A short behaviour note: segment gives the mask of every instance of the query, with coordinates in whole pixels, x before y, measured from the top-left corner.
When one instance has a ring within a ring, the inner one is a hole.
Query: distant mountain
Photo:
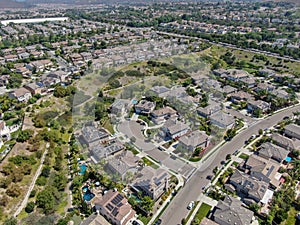
[[[0,3],[0,8],[24,8],[29,7],[29,4],[25,2],[10,0],[1,0]]]

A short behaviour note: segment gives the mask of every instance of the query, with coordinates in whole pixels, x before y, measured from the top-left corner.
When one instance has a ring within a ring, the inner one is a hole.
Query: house
[[[233,127],[235,123],[235,121],[234,117],[229,114],[227,114],[221,111],[218,111],[220,112],[214,114],[210,116],[210,123],[221,128],[223,128],[228,129]]]
[[[0,78],[0,87],[6,87],[6,86],[9,82],[10,75],[1,75]]]
[[[252,176],[258,179],[258,180],[262,180],[268,183],[275,189],[280,186],[280,184],[279,180],[281,176],[278,173],[278,169],[279,171],[280,164],[275,161],[266,159],[253,154],[252,154],[246,161],[243,166],[246,170],[244,171],[249,171],[251,176]]]
[[[222,92],[226,94],[226,95],[231,94],[237,91],[237,88],[235,88],[229,85],[227,85],[222,88]]]
[[[262,200],[267,193],[268,188],[269,184],[263,180],[259,180],[254,177],[247,174],[239,171],[240,170],[236,170],[230,178],[230,184],[234,185],[235,190],[238,194],[239,195],[244,196],[245,194],[246,198],[246,202],[251,202],[252,201],[247,199],[251,199],[258,203]]]
[[[110,224],[121,225],[125,225],[132,219],[133,219],[136,213],[128,202],[126,198],[117,191],[111,190],[110,189],[107,193],[100,197],[97,197],[94,202],[95,206],[95,209],[100,212],[100,214],[104,216],[110,223]]]
[[[100,162],[102,159],[106,158],[111,155],[112,155],[125,149],[125,147],[119,142],[115,140],[110,140],[112,141],[107,141],[107,142],[102,144],[100,143],[96,145],[89,147],[90,154],[93,161],[96,163]]]
[[[135,112],[139,114],[145,114],[149,115],[154,109],[156,105],[154,102],[146,101],[148,100],[142,100],[137,104],[135,106]]]
[[[252,113],[253,112],[256,110],[261,110],[263,113],[269,110],[271,106],[271,104],[267,102],[260,100],[250,100],[252,99],[248,100],[247,105],[247,110]]]
[[[109,158],[106,165],[106,169],[112,174],[116,174],[121,177],[122,180],[126,180],[126,175],[134,175],[137,171],[138,167],[138,163],[140,159],[140,158],[136,156],[130,151],[124,151],[124,152],[110,159]]]
[[[295,124],[290,124],[286,126],[284,130],[284,134],[287,136],[291,138],[295,138],[299,140],[300,140],[300,126],[299,126]]]
[[[219,225],[217,223],[212,220],[209,219],[205,217],[201,220],[200,225]]]
[[[271,137],[273,141],[273,143],[283,148],[284,148],[289,151],[298,150],[300,150],[300,140],[296,139],[291,139],[287,137],[281,135],[277,133],[273,133]]]
[[[201,116],[205,118],[209,118],[212,115],[220,111],[222,108],[220,104],[214,101],[209,101],[209,105],[205,107],[201,107],[197,108],[197,113]]]
[[[42,71],[47,67],[51,66],[52,64],[53,63],[49,60],[48,59],[44,60],[40,60],[32,62],[26,65],[26,69],[27,68],[32,71],[35,70],[36,70],[36,72]]]
[[[18,56],[16,55],[5,55],[4,57],[7,63],[8,62],[14,62],[18,61]]]
[[[116,101],[111,105],[110,110],[111,113],[117,115],[121,115],[125,113],[130,107],[131,105],[131,101],[126,99],[116,99],[118,100],[114,100]]]
[[[28,69],[25,67],[20,67],[16,69],[15,72],[22,75],[24,77],[30,77],[32,74],[32,72]]]
[[[256,82],[254,78],[252,77],[244,77],[240,79],[240,83],[241,81],[245,86],[249,88],[253,88],[256,84]]]
[[[277,98],[281,98],[287,100],[290,98],[290,94],[285,91],[286,90],[280,89],[276,89],[271,92],[271,93],[277,97]]]
[[[193,152],[195,149],[199,147],[203,149],[207,148],[209,144],[209,136],[205,134],[205,132],[198,130],[197,130],[179,138],[179,142],[178,146]]]
[[[246,78],[249,77],[249,73],[245,71],[241,70],[233,69],[228,69],[225,73],[220,76],[232,81],[236,82],[241,81],[241,80]]]
[[[88,218],[84,219],[80,224],[81,225],[111,225],[104,217],[98,214],[91,214]]]
[[[56,71],[54,71],[49,73],[48,75],[47,73],[47,77],[55,78],[59,80],[61,82],[65,82],[67,78],[71,73],[69,72],[67,72],[60,70]]]
[[[176,116],[177,118],[177,111],[172,108],[168,106],[157,110],[154,110],[151,114],[152,121],[156,124],[160,124],[165,122],[167,120],[171,118],[174,119]]]
[[[17,99],[20,102],[27,102],[32,96],[30,91],[23,87],[16,89],[15,90],[8,93],[8,96],[11,98]]]
[[[40,85],[37,84],[39,83],[29,83],[25,85],[24,84],[24,88],[25,88],[30,91],[32,95],[39,94],[43,94],[47,92],[47,89]]]
[[[156,170],[151,167],[147,166],[146,166],[139,172],[134,180],[130,186],[135,190],[138,192],[142,192],[143,195],[151,197],[153,200],[157,200],[168,188],[170,176],[166,170],[162,169],[161,168]]]
[[[26,52],[18,54],[18,57],[20,60],[27,59],[30,57],[30,54]]]
[[[258,83],[254,89],[255,92],[264,91],[271,92],[275,90],[275,86],[271,84],[267,83]]]
[[[236,104],[237,104],[241,101],[247,101],[251,99],[252,99],[252,95],[246,92],[242,91],[239,91],[228,95],[229,98],[230,96],[230,101]]]
[[[235,198],[227,195],[223,201],[220,200],[215,208],[214,208],[212,216],[213,220],[220,225],[251,225],[254,214],[251,210],[247,209],[242,206],[242,202]]]
[[[5,121],[0,121],[0,136],[1,136],[5,134],[7,129]]]
[[[162,136],[169,138],[176,139],[186,134],[190,129],[188,125],[180,121],[172,119],[168,119],[170,120],[167,120],[162,128],[161,127],[162,132]]]
[[[273,144],[269,142],[266,142],[261,145],[258,151],[258,155],[263,158],[268,159],[268,160],[271,159],[275,160],[280,163],[284,160],[285,160],[289,153],[290,152],[283,148]]]
[[[103,129],[102,128],[98,129],[94,126],[85,125],[82,129],[81,132],[80,141],[84,144],[85,144],[89,147],[99,143],[100,142],[106,141],[108,139],[109,135],[107,131]]]

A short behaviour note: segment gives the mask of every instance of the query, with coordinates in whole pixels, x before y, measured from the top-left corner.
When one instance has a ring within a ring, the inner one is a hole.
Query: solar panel
[[[274,169],[274,166],[271,166],[267,174],[266,175],[268,178]]]
[[[124,197],[120,194],[118,194],[112,201],[112,202],[114,205],[118,205],[118,203],[122,201]]]
[[[112,210],[112,215],[115,217],[118,213],[118,209],[116,208],[114,208],[113,212]]]
[[[106,206],[106,208],[110,211],[114,208],[109,202]]]

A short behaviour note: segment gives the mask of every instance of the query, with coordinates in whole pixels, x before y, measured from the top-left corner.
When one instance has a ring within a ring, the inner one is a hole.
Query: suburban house
[[[233,127],[235,123],[235,121],[234,117],[229,114],[227,114],[221,111],[218,111],[220,112],[214,114],[210,116],[210,123],[221,128],[223,128],[228,129]]]
[[[107,141],[107,142],[103,144],[100,143],[96,145],[89,147],[90,154],[92,159],[95,162],[93,163],[98,163],[103,159],[120,151],[125,149],[125,148],[120,142],[115,140]]]
[[[190,127],[186,124],[180,121],[172,119],[170,119],[166,121],[164,125],[161,129],[162,131],[162,136],[169,138],[175,139],[180,137],[186,134],[190,129]]]
[[[267,192],[269,184],[263,180],[259,180],[254,177],[247,174],[239,171],[240,170],[236,170],[230,178],[230,184],[234,186],[234,190],[239,194],[237,195],[245,196],[243,195],[247,196],[242,200],[246,203],[253,203],[252,201],[253,199],[256,203],[260,202],[264,199],[265,195],[269,195]],[[226,188],[231,191],[230,189],[230,185],[227,185]]]
[[[90,126],[86,125],[83,128],[82,127],[80,139],[82,143],[87,145],[89,147],[99,143],[107,140],[109,136],[108,132],[104,129],[102,128],[98,129],[94,126]]]
[[[246,92],[242,91],[239,91],[228,95],[229,98],[230,96],[230,101],[236,104],[237,104],[242,101],[245,101],[246,102],[252,98],[252,95]]]
[[[223,201],[220,200],[213,210],[212,219],[220,225],[251,225],[254,214],[252,211],[243,207],[242,202],[235,198],[227,195]]]
[[[100,197],[97,197],[94,202],[95,208],[102,215],[111,223],[109,224],[118,225],[125,225],[132,219],[133,219],[136,213],[128,202],[126,198],[117,191],[111,190],[110,189],[107,193]]]
[[[256,110],[262,110],[260,111],[265,112],[269,110],[271,106],[271,104],[267,102],[260,100],[250,100],[252,99],[248,100],[247,105],[247,110],[250,112],[254,112]]]
[[[246,161],[243,166],[243,169],[244,167],[246,173],[250,172],[250,175],[260,180],[270,183],[271,187],[274,189],[278,188],[280,185],[280,181],[281,175],[278,171],[280,166],[280,164],[275,161],[266,159],[253,154],[246,160]]]
[[[171,118],[176,118],[177,116],[177,111],[172,108],[168,106],[157,110],[154,110],[151,114],[152,120],[155,124],[159,124],[163,123],[167,120]]]
[[[47,90],[47,89],[42,86],[37,84],[38,83],[29,83],[25,85],[24,84],[24,88],[25,88],[30,91],[32,95],[39,94],[43,94],[48,91]]]
[[[249,77],[249,73],[245,71],[241,70],[233,69],[229,69],[225,71],[221,76],[222,77],[235,82],[241,81],[241,80],[246,78]]]
[[[209,144],[209,136],[205,134],[205,132],[198,130],[197,130],[190,133],[179,138],[179,142],[178,147],[181,148],[186,149],[189,151],[193,151],[197,148],[199,147],[203,149],[207,148]]]
[[[139,114],[145,114],[149,115],[155,108],[156,104],[153,102],[151,102],[146,100],[142,100],[137,104],[135,106],[135,112]]]
[[[219,112],[222,108],[220,104],[214,101],[209,101],[209,105],[203,108],[204,107],[201,107],[197,108],[197,113],[201,116],[205,118],[207,118],[214,114],[215,113]]]
[[[120,154],[110,159],[109,158],[106,165],[106,169],[111,173],[114,174],[116,174],[121,177],[122,180],[126,180],[126,175],[134,175],[137,171],[140,158],[136,156],[130,151],[125,151]]]
[[[287,136],[291,138],[295,138],[299,140],[300,140],[300,126],[299,126],[295,124],[290,124],[286,126],[284,130],[284,134]]]
[[[81,225],[111,225],[104,217],[98,214],[91,214],[88,218],[84,219],[80,224]]]
[[[208,217],[204,217],[201,221],[199,225],[219,225],[217,223],[212,220],[207,218]]]
[[[8,93],[8,96],[11,98],[16,99],[20,102],[27,102],[32,96],[30,91],[23,87],[16,89],[15,90]]]
[[[165,97],[168,92],[170,91],[170,89],[164,86],[155,86],[150,89],[150,90],[160,97]]]
[[[276,160],[276,161],[280,163],[284,160],[285,160],[289,153],[289,151],[279,146],[273,144],[269,142],[266,142],[261,145],[258,151],[258,154],[259,156],[269,160],[270,159]]]
[[[116,99],[118,100],[114,100],[116,101],[111,105],[110,110],[111,113],[117,115],[121,115],[125,113],[129,109],[131,105],[131,101],[126,99]]]
[[[135,190],[138,192],[141,191],[143,195],[150,196],[153,200],[157,200],[168,188],[170,176],[166,170],[162,169],[158,169],[156,170],[151,167],[147,166],[146,165],[136,176],[136,177],[130,186]]]
[[[279,146],[284,148],[289,151],[298,150],[300,149],[300,140],[296,139],[291,139],[287,137],[281,135],[277,133],[273,133],[271,137],[273,141],[273,143]]]
[[[54,71],[49,73],[48,75],[47,73],[47,77],[50,77],[58,79],[61,82],[65,82],[67,78],[71,73],[69,72],[67,72],[60,70],[56,71]]]

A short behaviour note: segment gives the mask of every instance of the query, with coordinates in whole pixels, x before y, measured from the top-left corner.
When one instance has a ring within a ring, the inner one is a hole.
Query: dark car
[[[225,163],[225,161],[221,161],[221,163],[219,164],[224,165]]]
[[[206,178],[206,179],[211,180],[212,179],[212,175],[208,175]]]
[[[135,225],[139,225],[141,224],[136,221],[133,221],[132,224]]]
[[[162,222],[161,218],[160,220],[159,218],[155,223],[154,225],[160,225]]]

